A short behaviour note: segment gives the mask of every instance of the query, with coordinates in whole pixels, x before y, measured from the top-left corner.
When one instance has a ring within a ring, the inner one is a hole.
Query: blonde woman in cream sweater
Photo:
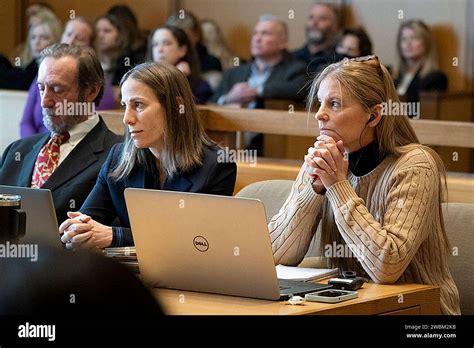
[[[396,115],[386,107],[399,101],[392,80],[387,70],[374,55],[340,62],[328,66],[313,82],[309,97],[309,111],[316,102],[321,105],[315,116],[320,129],[320,135],[314,145],[310,148],[289,196],[280,211],[268,224],[276,264],[297,265],[302,261],[319,224],[321,228],[317,236],[322,252],[329,246],[340,245],[353,253],[347,257],[329,257],[328,265],[356,271],[377,283],[419,283],[440,286],[442,314],[460,314],[459,294],[448,267],[449,246],[442,218],[441,204],[445,186],[445,169],[439,156],[430,148],[420,144],[406,115]]]

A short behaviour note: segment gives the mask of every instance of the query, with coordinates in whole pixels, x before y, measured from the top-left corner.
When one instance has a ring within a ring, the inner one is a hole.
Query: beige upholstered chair
[[[474,204],[462,203],[451,203],[443,203],[443,213],[446,230],[450,242],[451,254],[449,261],[449,266],[460,293],[461,301],[461,310],[463,314],[474,314],[474,292],[472,289],[474,285],[474,274],[472,270],[474,262]],[[237,193],[238,197],[256,198],[261,200],[264,204],[266,209],[267,221],[278,212],[280,208],[284,203],[290,192],[293,181],[287,180],[269,180],[254,183],[247,186]],[[320,264],[321,260],[316,257],[318,248],[313,241],[310,247],[306,257],[300,266],[309,267],[325,266]]]
[[[289,195],[293,182],[290,180],[267,180],[253,183],[245,187],[235,195],[238,197],[256,198],[262,201],[265,207],[267,222],[277,213]]]
[[[472,272],[474,261],[474,204],[464,203],[455,203],[452,202],[443,204],[443,213],[446,231],[450,243],[451,253],[449,260],[449,265],[451,272],[459,290],[461,301],[461,310],[462,314],[474,315],[474,293],[473,289],[474,283],[474,273]]]

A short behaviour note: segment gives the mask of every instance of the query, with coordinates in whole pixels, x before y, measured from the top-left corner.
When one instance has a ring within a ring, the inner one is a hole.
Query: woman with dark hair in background
[[[120,21],[122,26],[126,28],[126,32],[129,36],[128,40],[129,44],[129,48],[127,54],[134,58],[133,59],[135,65],[141,63],[145,61],[146,52],[147,48],[147,35],[141,31],[139,27],[137,18],[134,13],[129,6],[123,4],[112,6],[106,13],[114,16]]]
[[[95,30],[96,40],[95,45],[96,51],[100,61],[106,77],[106,81],[110,81],[114,85],[118,85],[123,75],[129,70],[137,64],[141,63],[144,59],[143,52],[136,51],[132,50],[131,45],[129,28],[125,24],[119,17],[111,14],[107,14],[96,19]]]
[[[222,67],[220,61],[214,56],[209,53],[207,48],[202,41],[202,32],[200,22],[194,14],[186,10],[184,16],[174,15],[168,18],[166,24],[170,26],[177,26],[185,31],[196,50],[201,66],[201,70],[204,74],[209,71],[221,71]]]
[[[147,60],[157,62],[166,62],[175,66],[184,73],[190,83],[191,89],[197,104],[205,104],[212,95],[212,91],[208,83],[200,78],[200,71],[199,62],[195,51],[184,30],[177,27],[167,26],[155,29],[151,32],[148,47]]]
[[[349,58],[353,58],[361,56],[367,56],[372,54],[372,44],[370,39],[366,31],[362,28],[346,28],[343,32],[341,37],[336,47],[336,53]]]
[[[165,63],[143,63],[125,74],[120,84],[123,105],[125,109],[123,121],[127,128],[125,142],[114,146],[110,151],[107,159],[100,172],[95,186],[81,208],[79,212],[68,212],[69,219],[62,223],[60,227],[61,239],[68,248],[102,248],[134,245],[123,191],[128,187],[202,193],[232,196],[236,178],[236,164],[232,162],[218,161],[219,148],[205,133],[186,78],[175,66]],[[119,223],[117,227],[110,226],[117,218]]]
[[[397,48],[399,56],[399,64],[398,73],[395,82],[398,95],[403,98],[405,102],[419,102],[419,92],[424,91],[446,91],[448,84],[448,80],[446,75],[438,70],[438,64],[435,46],[429,27],[420,20],[408,20],[400,25],[397,40]]]

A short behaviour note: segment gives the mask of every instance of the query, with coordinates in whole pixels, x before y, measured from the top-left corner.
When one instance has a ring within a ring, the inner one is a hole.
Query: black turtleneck
[[[366,146],[354,152],[349,153],[349,169],[354,175],[358,176],[362,176],[367,174],[377,167],[383,160],[385,156],[384,156],[379,153],[378,144],[375,140]]]

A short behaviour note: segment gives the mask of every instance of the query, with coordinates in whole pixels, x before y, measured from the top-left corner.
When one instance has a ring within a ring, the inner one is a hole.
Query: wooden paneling
[[[117,4],[126,4],[132,9],[137,16],[140,28],[149,30],[155,27],[163,25],[170,12],[175,0],[162,0],[158,1],[140,0],[125,0],[121,1],[113,0],[103,0],[99,1],[95,0],[45,0],[43,1],[51,5],[60,19],[65,23],[69,18],[71,11],[74,11],[75,16],[84,16],[93,21],[101,15],[105,14],[110,7]]]
[[[19,26],[20,24],[17,18],[19,18],[19,6],[21,2],[20,0],[0,0],[0,30],[1,34],[0,47],[0,53],[4,54],[8,59],[12,55],[16,46],[19,42],[18,41],[17,35],[20,30]]]

